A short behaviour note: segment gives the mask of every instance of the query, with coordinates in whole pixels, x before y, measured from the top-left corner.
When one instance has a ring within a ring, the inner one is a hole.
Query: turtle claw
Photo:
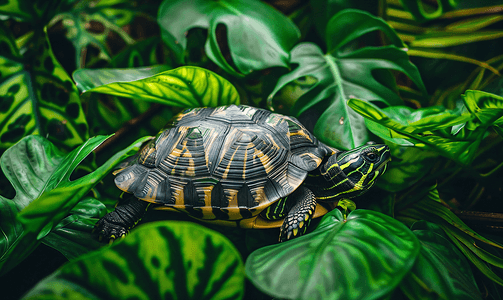
[[[114,240],[125,237],[129,231],[128,229],[121,225],[112,222],[105,217],[99,220],[94,227],[93,232],[98,234],[98,238],[100,242],[108,241],[109,244],[113,243]]]

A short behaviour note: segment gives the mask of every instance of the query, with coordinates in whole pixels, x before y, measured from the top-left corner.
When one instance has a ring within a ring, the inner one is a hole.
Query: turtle
[[[100,240],[112,241],[126,235],[143,216],[148,207],[153,205],[158,209],[181,211],[204,221],[245,228],[265,228],[280,227],[279,242],[303,235],[313,218],[324,214],[335,206],[340,199],[356,197],[366,192],[385,171],[390,158],[390,151],[387,145],[370,142],[348,151],[342,151],[322,143],[295,118],[259,108],[243,105],[218,106],[188,109],[177,115],[171,123],[140,150],[136,158],[125,167],[115,172],[115,184],[121,190],[135,196],[119,205],[96,223],[95,231],[99,233]]]

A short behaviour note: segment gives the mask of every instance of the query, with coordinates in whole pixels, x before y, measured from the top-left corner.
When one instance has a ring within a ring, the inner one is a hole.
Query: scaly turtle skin
[[[374,184],[376,178],[383,173],[390,158],[389,149],[386,145],[367,144],[345,152],[330,147],[320,142],[294,118],[251,107],[230,105],[221,107],[190,109],[178,115],[174,123],[143,148],[137,160],[117,173],[115,180],[117,187],[141,200],[134,199],[118,207],[98,221],[96,228],[101,238],[112,240],[126,234],[139,220],[150,203],[161,209],[182,211],[202,220],[247,228],[266,228],[280,226],[280,241],[303,235],[312,217],[324,214],[328,210],[317,202],[328,203],[329,210],[340,198],[352,198],[362,194]]]

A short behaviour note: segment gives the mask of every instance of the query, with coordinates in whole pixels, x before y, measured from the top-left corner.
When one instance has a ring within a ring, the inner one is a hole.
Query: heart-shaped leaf
[[[67,264],[33,288],[23,299],[69,298],[88,299],[191,299],[241,299],[244,291],[244,267],[239,253],[231,243],[222,235],[197,224],[187,222],[161,221],[140,226],[123,240],[99,251],[88,254],[71,263]]]
[[[116,165],[125,158],[136,153],[141,145],[149,137],[140,139],[127,148],[117,153],[95,171],[73,181],[69,180],[71,174],[84,158],[104,141],[108,137],[104,136],[94,137],[67,155],[63,155],[56,147],[45,138],[38,136],[28,136],[12,147],[5,151],[0,160],[2,169],[16,191],[16,195],[12,200],[0,196],[0,202],[4,208],[0,213],[2,235],[0,239],[0,246],[2,250],[0,262],[0,273],[4,274],[31,253],[42,239],[57,227],[59,222],[65,219],[78,202]],[[3,222],[4,218],[10,222]],[[66,221],[59,226],[64,226]]]
[[[293,299],[367,299],[371,295],[375,300],[393,291],[412,267],[420,249],[418,240],[407,227],[396,220],[383,214],[368,210],[355,210],[344,219],[341,212],[335,209],[323,217],[317,228],[311,233],[286,242],[261,248],[253,252],[246,261],[247,276],[256,287],[275,297]]]
[[[88,138],[87,123],[76,87],[54,56],[44,31],[36,32],[31,37],[26,39],[26,51],[21,54],[11,34],[0,23],[0,44],[2,50],[0,54],[0,99],[0,149],[5,149],[13,145],[23,137],[30,134],[39,134],[47,137],[60,148],[70,149],[82,143]]]
[[[445,236],[442,230],[434,224],[421,221],[413,225],[412,230],[419,240],[421,244],[421,250],[415,264],[400,286],[403,292],[411,299],[430,299],[435,295],[440,299],[482,299],[470,267],[466,259],[463,255]]]
[[[299,65],[296,69],[280,78],[275,88],[268,98],[270,102],[278,91],[291,82],[309,76],[316,78],[319,81],[300,97],[291,110],[292,114],[298,116],[310,108],[317,107],[322,113],[314,128],[315,135],[322,141],[334,147],[341,149],[352,149],[368,141],[368,133],[364,123],[364,119],[347,106],[347,98],[357,98],[378,101],[388,105],[398,105],[403,103],[397,93],[390,89],[390,84],[383,85],[383,82],[388,82],[388,76],[384,76],[382,70],[396,70],[405,74],[426,94],[420,75],[416,67],[412,64],[403,48],[403,44],[394,31],[382,20],[362,11],[347,9],[334,16],[327,25],[326,34],[326,40],[328,51],[325,55],[317,45],[310,43],[303,43],[296,46],[291,52],[290,62]],[[381,31],[391,40],[392,45],[377,47],[365,47],[351,51],[347,49],[348,44],[373,31]]]
[[[184,63],[184,52],[187,46],[186,32],[193,28],[203,28],[208,29],[208,36],[205,46],[205,51],[209,58],[225,71],[236,76],[242,76],[250,73],[255,70],[259,70],[276,66],[288,67],[288,54],[290,50],[300,37],[300,32],[291,20],[270,6],[260,1],[250,0],[242,0],[234,1],[228,0],[214,1],[198,0],[194,1],[176,0],[165,0],[159,8],[158,21],[162,31],[162,37],[164,41],[175,53],[180,63]],[[228,63],[224,56],[219,39],[227,41],[231,58],[234,66]],[[227,36],[223,36],[224,31],[218,30],[218,25],[225,25]]]
[[[92,88],[86,92],[99,92],[118,96],[144,100],[169,105],[181,107],[189,107],[216,106],[234,104],[239,104],[239,94],[233,85],[225,79],[218,75],[208,70],[197,67],[186,66],[160,73],[152,76],[129,82],[114,82]],[[129,76],[125,74],[120,77]]]

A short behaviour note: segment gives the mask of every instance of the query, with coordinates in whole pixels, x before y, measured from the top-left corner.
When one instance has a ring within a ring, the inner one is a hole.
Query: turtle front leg
[[[149,205],[149,203],[135,198],[129,200],[125,203],[117,206],[114,211],[107,214],[97,222],[93,231],[99,234],[99,240],[111,241],[124,236],[140,221]]]
[[[306,187],[301,186],[287,198],[292,202],[293,206],[288,212],[280,229],[279,241],[282,242],[303,235],[306,231],[314,214],[317,203],[314,193]]]

